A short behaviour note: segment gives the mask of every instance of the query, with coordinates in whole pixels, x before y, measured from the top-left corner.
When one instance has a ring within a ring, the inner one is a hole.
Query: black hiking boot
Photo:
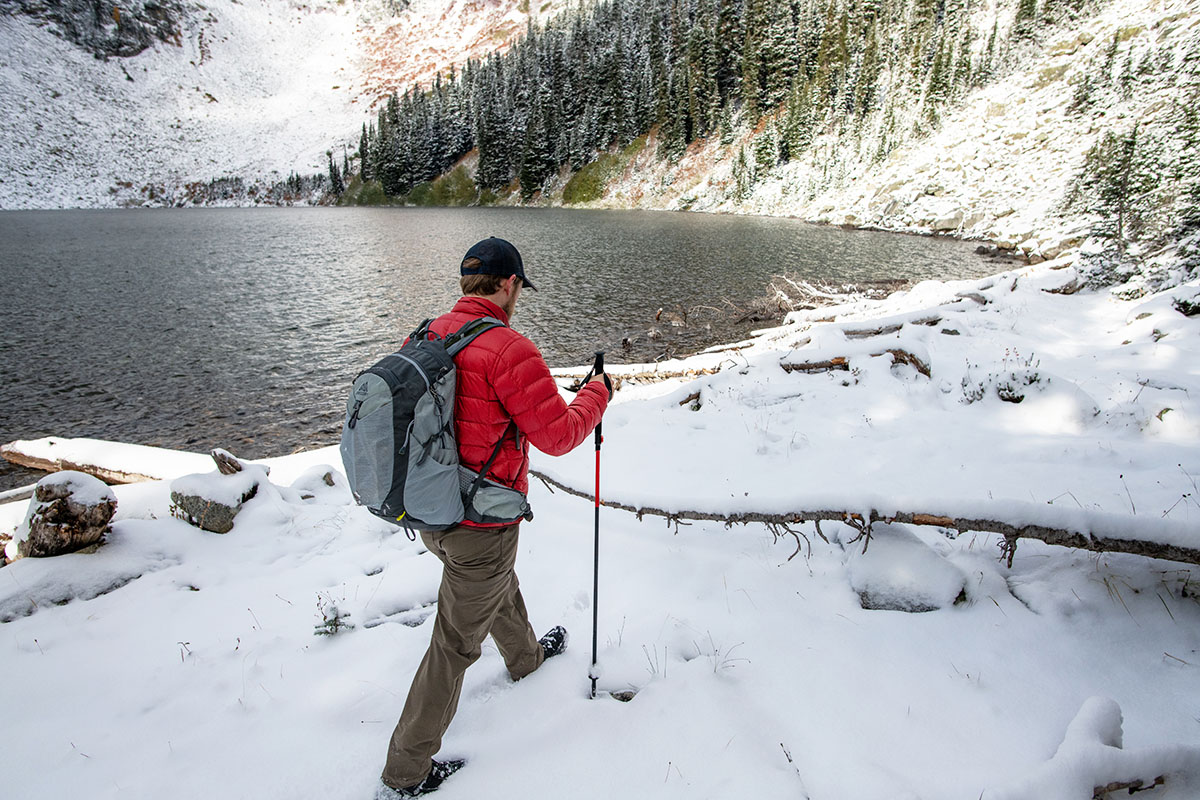
[[[380,787],[375,796],[375,800],[395,800],[402,798],[418,797],[435,791],[447,778],[465,765],[465,760],[453,760],[441,761],[433,760],[431,772],[421,781],[411,786],[396,789],[381,783]]]
[[[568,634],[565,628],[561,626],[556,626],[545,634],[539,639],[539,643],[542,647],[544,655],[544,660],[551,658],[562,653],[566,649],[568,641]]]

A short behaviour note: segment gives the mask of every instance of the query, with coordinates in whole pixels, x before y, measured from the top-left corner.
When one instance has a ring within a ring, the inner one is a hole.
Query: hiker
[[[481,333],[454,357],[457,370],[455,425],[461,464],[480,473],[497,451],[486,477],[525,494],[528,488],[529,444],[550,455],[563,455],[579,445],[598,424],[611,397],[611,381],[602,373],[591,378],[568,404],[563,400],[540,352],[530,340],[508,327],[523,288],[535,289],[526,277],[518,250],[507,241],[493,237],[471,246],[460,266],[462,296],[451,311],[431,322],[432,332],[445,338],[476,318],[492,317],[506,324]],[[420,533],[425,546],[444,564],[431,643],[415,675],[405,706],[392,736],[377,798],[413,797],[431,792],[465,763],[460,760],[432,761],[457,707],[465,670],[480,656],[482,642],[490,632],[513,680],[521,680],[567,647],[567,631],[558,625],[538,640],[530,624],[514,570],[520,522],[491,526],[465,521],[450,530]]]

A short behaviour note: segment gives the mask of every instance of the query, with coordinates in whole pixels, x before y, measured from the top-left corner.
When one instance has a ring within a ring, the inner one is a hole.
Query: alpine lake
[[[674,212],[532,209],[275,208],[231,209],[0,212],[0,269],[7,323],[0,341],[0,442],[51,436],[99,438],[202,452],[219,446],[253,459],[337,442],[348,386],[358,372],[395,349],[423,319],[445,312],[458,299],[458,263],[473,242],[494,235],[515,243],[537,291],[523,291],[512,326],[535,341],[551,366],[589,365],[598,349],[610,364],[650,362],[736,341],[782,320],[748,313],[779,274],[831,286],[979,277],[1010,266],[975,254],[976,243],[812,225],[789,219]],[[0,461],[0,490],[31,483],[40,475]]]

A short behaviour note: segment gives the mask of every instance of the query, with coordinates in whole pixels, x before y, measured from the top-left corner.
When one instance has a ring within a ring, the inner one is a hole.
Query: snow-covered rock
[[[923,612],[944,608],[966,600],[966,577],[962,570],[948,561],[902,525],[881,526],[872,532],[869,544],[864,550],[862,542],[846,543],[849,581],[865,609]]]
[[[244,464],[242,470],[231,474],[224,474],[218,471],[185,475],[171,482],[172,511],[178,517],[201,529],[217,533],[227,533],[233,529],[236,517],[245,503],[255,497],[261,485],[267,482],[267,470],[259,464]]]

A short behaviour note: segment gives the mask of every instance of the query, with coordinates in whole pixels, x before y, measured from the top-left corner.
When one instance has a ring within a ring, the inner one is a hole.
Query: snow
[[[205,473],[197,473],[183,476],[171,482],[171,492],[187,496],[195,496],[230,507],[236,507],[242,499],[253,491],[267,479],[267,472],[259,465],[248,465],[241,470],[231,475],[225,475],[215,470]]]
[[[469,759],[437,797],[516,796],[534,781],[570,797],[830,797],[859,799],[1090,798],[1094,786],[1166,777],[1148,797],[1187,800],[1200,792],[1200,610],[1194,565],[1020,541],[1011,569],[999,558],[999,535],[877,523],[865,554],[853,528],[836,523],[793,527],[809,542],[756,525],[680,524],[602,509],[598,640],[601,692],[637,691],[631,703],[589,698],[593,504],[532,480],[533,521],[523,525],[517,569],[536,632],[563,623],[573,635],[567,652],[513,685],[493,644],[470,670],[441,754]],[[637,506],[722,513],[823,509],[978,516],[1200,547],[1200,318],[1182,316],[1170,300],[1200,290],[1197,282],[1133,302],[1102,293],[1051,294],[1072,277],[1069,262],[1023,268],[978,281],[928,282],[891,297],[799,312],[741,345],[673,362],[614,368],[625,378],[604,421],[601,497]],[[21,560],[0,570],[0,666],[9,685],[5,785],[11,796],[370,797],[408,687],[429,639],[441,566],[422,546],[352,503],[334,448],[259,462],[271,471],[227,535],[206,534],[169,515],[171,480],[212,468],[208,456],[116,450],[78,441],[123,469],[162,478],[113,488],[119,505],[108,542],[94,554]],[[595,460],[589,441],[566,457],[534,456],[534,469],[590,494]],[[1021,369],[1038,373],[1021,404],[1000,400],[996,387]],[[808,374],[780,366],[847,353],[849,369]],[[888,348],[921,354],[931,376],[892,360]],[[0,505],[0,531],[16,528],[25,507]],[[316,637],[335,609],[355,627]],[[716,373],[648,382],[647,374],[718,369]],[[77,440],[59,439],[52,449],[68,454]],[[970,387],[994,375],[976,400]],[[867,337],[888,322],[900,329]]]
[[[848,577],[851,586],[859,595],[864,607],[905,611],[928,611],[949,606],[965,596],[966,574],[901,525],[892,525],[877,533],[873,533],[869,547],[864,551],[855,546],[850,536],[842,544],[847,547]]]
[[[1118,703],[1106,697],[1092,697],[1085,701],[1077,716],[1068,727],[1062,744],[1049,763],[1034,771],[1033,775],[1002,791],[986,794],[987,800],[1013,800],[1045,797],[1091,799],[1095,788],[1139,780],[1149,789],[1156,779],[1167,774],[1184,775],[1184,790],[1200,791],[1200,781],[1195,778],[1200,769],[1200,749],[1180,747],[1154,749],[1137,752],[1122,751],[1122,714]]]
[[[37,482],[39,486],[47,486],[64,487],[78,503],[85,505],[96,505],[109,501],[115,502],[116,498],[112,491],[103,481],[81,472],[70,470],[64,470],[46,476]]]
[[[406,8],[386,0],[210,0],[181,22],[179,43],[157,43],[137,56],[100,60],[19,14],[0,16],[0,209],[102,207],[188,203],[187,184],[242,177],[248,185],[281,181],[293,171],[301,175],[326,174],[329,149],[340,166],[343,143],[354,154],[362,125],[374,117],[379,102],[391,92],[430,82],[435,74],[504,45],[526,25],[518,1],[418,0]],[[567,3],[553,0],[532,10],[535,17],[556,13]]]

